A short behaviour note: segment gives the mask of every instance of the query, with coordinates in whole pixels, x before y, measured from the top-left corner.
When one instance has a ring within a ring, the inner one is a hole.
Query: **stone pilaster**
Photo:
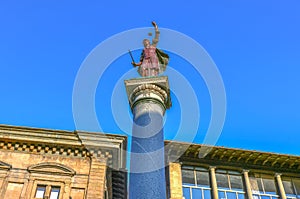
[[[89,178],[88,182],[87,199],[104,198],[104,194],[105,184],[104,185],[105,180],[106,166],[105,160],[101,161],[100,160],[93,157],[91,157],[90,175]]]
[[[181,199],[183,198],[182,185],[182,181],[181,164],[179,163],[175,163],[169,163],[169,169],[170,193],[170,199]]]
[[[24,183],[20,197],[20,199],[22,199],[26,198],[26,193],[29,182],[29,176],[28,174],[24,180]]]

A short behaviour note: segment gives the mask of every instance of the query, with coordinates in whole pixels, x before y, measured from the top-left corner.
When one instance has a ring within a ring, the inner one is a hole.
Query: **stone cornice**
[[[38,154],[55,155],[77,157],[84,157],[93,156],[97,158],[106,159],[109,166],[117,169],[126,167],[126,159],[124,156],[127,145],[127,137],[125,136],[100,133],[94,133],[79,131],[72,131],[56,130],[36,128],[4,125],[0,125],[0,150],[6,150]]]
[[[53,144],[60,145],[65,145],[80,146],[81,144],[74,132],[70,131],[58,130],[46,129],[38,128],[26,127],[14,126],[4,125],[0,125],[0,138],[1,140],[12,141],[22,141],[26,140],[26,142],[38,142],[42,144],[51,142]]]
[[[76,134],[85,148],[88,149],[91,154],[96,154],[96,157],[104,157],[108,158],[108,163],[114,167],[115,169],[124,168],[126,167],[126,159],[127,141],[127,137],[118,135],[100,133],[90,132],[79,131],[75,131]],[[101,151],[97,150],[99,148],[103,149]],[[115,167],[117,164],[119,168]]]
[[[69,176],[74,176],[76,172],[72,169],[62,164],[61,164],[54,162],[45,162],[47,163],[42,163],[28,167],[28,171],[31,173],[44,173],[48,174],[50,173],[58,175]]]
[[[180,154],[179,161],[183,162],[196,163],[194,164],[201,163],[207,164],[209,165],[239,167],[252,170],[255,169],[260,169],[272,171],[277,172],[281,172],[300,173],[300,156],[287,155],[281,154],[272,153],[256,151],[229,148],[214,146],[209,146],[198,144],[191,144],[179,142],[175,142],[165,141],[166,149],[167,156],[175,156]],[[199,151],[204,151],[206,155],[199,159]]]

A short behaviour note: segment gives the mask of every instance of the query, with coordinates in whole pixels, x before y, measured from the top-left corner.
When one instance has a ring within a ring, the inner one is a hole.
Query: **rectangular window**
[[[279,198],[279,195],[277,194],[275,181],[274,177],[270,175],[256,174],[249,177],[250,182],[253,196],[254,199],[275,199]]]
[[[185,198],[186,199],[211,199],[210,183],[209,178],[209,173],[208,173],[207,169],[196,167],[195,168],[187,167],[189,168],[183,167],[182,170],[183,194]]]
[[[295,188],[297,195],[299,195],[300,197],[300,179],[293,179],[293,184]]]
[[[229,183],[227,174],[222,174],[216,173],[216,177],[217,183],[218,188],[229,189],[230,187],[229,188]]]
[[[298,178],[286,177],[282,177],[282,181],[283,185],[287,198],[287,199],[291,199],[300,198],[300,179]]]
[[[282,180],[282,181],[284,188],[286,194],[295,194],[295,191],[293,187],[292,181]]]
[[[230,180],[231,188],[234,189],[239,190],[243,190],[243,185],[242,176],[232,175],[230,175]]]
[[[241,199],[245,198],[245,193],[243,189],[243,185],[242,176],[239,172],[223,170],[217,170],[216,173],[216,177],[218,189],[219,199]]]
[[[43,199],[46,191],[46,185],[38,185],[36,191],[35,198],[39,198]]]
[[[265,193],[272,194],[276,193],[276,187],[274,179],[262,179],[265,192]]]
[[[182,180],[183,184],[188,185],[195,185],[195,177],[194,170],[182,170]]]
[[[51,199],[58,199],[59,197],[60,187],[51,187],[50,198]]]
[[[196,175],[197,185],[209,187],[210,186],[209,181],[209,173],[206,171],[207,172],[203,171],[196,171]]]
[[[59,186],[43,185],[37,185],[36,189],[35,198],[36,199],[41,199],[45,198],[54,199],[59,199],[60,189],[60,187]]]

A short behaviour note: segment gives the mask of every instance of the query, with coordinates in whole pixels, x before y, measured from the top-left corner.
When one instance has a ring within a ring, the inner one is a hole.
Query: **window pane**
[[[59,197],[59,195],[60,187],[51,187],[50,199],[58,199]]]
[[[272,179],[263,179],[263,182],[266,194],[267,193],[276,193],[276,189],[274,180]]]
[[[218,191],[218,193],[219,199],[226,199],[225,194],[225,192],[223,191]]]
[[[259,199],[259,196],[257,195],[253,195],[253,199]]]
[[[282,181],[284,188],[286,194],[295,194],[294,191],[292,184],[292,182],[290,181],[284,181],[286,180]]]
[[[193,188],[192,191],[192,195],[193,199],[202,199],[202,193],[201,189],[199,189]]]
[[[207,169],[202,167],[195,167],[194,169],[197,171],[202,171],[207,172]]]
[[[210,190],[204,190],[204,199],[211,199],[211,194]]]
[[[257,179],[254,177],[250,177],[249,180],[250,180],[251,188],[253,193],[258,193],[259,189]]]
[[[297,194],[296,192],[296,194],[300,195],[300,180],[296,179],[298,180],[294,179],[293,178],[293,183],[296,189]]]
[[[264,193],[263,184],[262,183],[262,179],[261,178],[257,178],[258,190],[263,193]]]
[[[271,197],[269,196],[261,196],[261,199],[271,199]]]
[[[240,175],[240,172],[236,171],[228,171],[228,174],[239,175]]]
[[[190,185],[195,185],[194,172],[193,170],[182,170],[182,180],[183,184]]]
[[[242,178],[241,176],[231,175],[230,174],[230,178],[231,188],[234,189],[238,189],[243,190],[243,185]]]
[[[183,190],[183,195],[185,198],[186,199],[191,199],[190,194],[190,188],[188,188],[184,187]]]
[[[217,173],[226,174],[227,174],[228,171],[227,170],[223,170],[219,169],[218,168]]]
[[[236,199],[237,197],[236,198],[236,193],[231,192],[227,192],[227,199]]]
[[[196,171],[197,185],[204,185],[209,186],[209,176],[208,172],[200,171]]]
[[[286,194],[286,197],[289,199],[296,199],[297,198],[296,195],[292,194]]]
[[[238,195],[238,199],[245,199],[245,195],[240,193]],[[253,196],[253,198],[254,198],[254,197]]]
[[[217,184],[219,188],[229,188],[229,186],[228,179],[226,174],[218,174],[220,173],[216,174]]]
[[[44,198],[45,190],[46,190],[46,186],[37,186],[35,198]]]

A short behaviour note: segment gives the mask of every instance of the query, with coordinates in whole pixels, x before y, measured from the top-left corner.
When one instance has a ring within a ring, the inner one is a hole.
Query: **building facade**
[[[90,133],[78,131],[65,131],[0,125],[0,199],[36,199],[40,198],[51,199],[80,199],[121,198],[125,198],[126,192],[126,172],[124,172],[126,161],[125,154],[127,143],[127,138],[123,136],[97,133]]]
[[[127,140],[126,136],[77,131],[67,131],[0,125],[0,199],[36,199],[40,198],[51,199],[118,199],[127,198],[127,191],[126,152]],[[285,199],[300,199],[300,156],[295,156],[229,148],[213,146],[213,147],[195,144],[165,141],[165,147],[167,198],[174,199]]]
[[[169,160],[169,198],[174,199],[184,198],[187,199],[275,199],[296,199],[300,198],[300,157],[296,156],[285,155],[245,150],[234,149],[221,147],[212,147],[200,145],[192,145],[185,143],[166,142],[166,153]],[[172,157],[177,157],[180,156],[178,160],[172,161]]]

